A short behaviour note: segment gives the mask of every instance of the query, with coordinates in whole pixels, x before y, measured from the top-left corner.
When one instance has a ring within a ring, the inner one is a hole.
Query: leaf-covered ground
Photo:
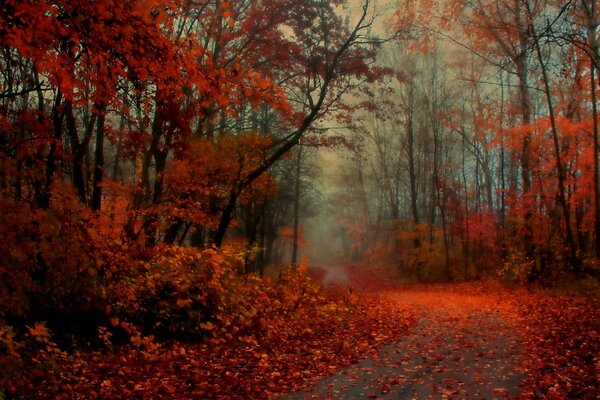
[[[309,319],[304,325],[290,322],[289,328],[301,330],[295,337],[284,342],[267,342],[250,335],[245,343],[237,342],[194,345],[187,345],[179,343],[161,347],[145,354],[129,347],[112,356],[97,354],[76,374],[83,377],[77,379],[70,389],[82,394],[93,393],[94,398],[128,398],[138,393],[140,398],[189,399],[250,399],[273,398],[316,377],[325,376],[346,365],[356,362],[359,358],[372,355],[377,345],[400,339],[413,321],[412,316],[408,311],[401,309],[390,311],[374,298],[361,299],[361,304],[352,308],[353,312],[340,314],[340,321]]]
[[[27,376],[6,391],[11,398],[101,399],[191,399],[414,398],[458,398],[595,399],[599,390],[600,351],[598,305],[589,299],[553,295],[548,292],[524,288],[507,288],[495,282],[401,286],[354,267],[317,267],[310,270],[312,278],[333,285],[330,289],[320,289],[302,278],[284,286],[251,291],[242,295],[257,293],[261,296],[243,303],[254,310],[244,323],[229,325],[225,322],[204,328],[215,331],[212,338],[199,343],[175,341],[160,342],[151,337],[133,336],[128,344],[107,346],[98,350],[63,351],[51,343],[43,326],[32,327],[30,337],[40,343]]]
[[[236,289],[241,297],[235,309],[244,316],[230,315],[223,311],[224,319],[202,325],[211,333],[203,342],[159,341],[152,337],[133,333],[127,344],[115,345],[108,340],[104,348],[93,351],[82,349],[66,352],[52,342],[51,335],[42,324],[30,329],[28,347],[20,347],[18,357],[27,358],[29,367],[17,380],[9,380],[3,391],[11,398],[86,399],[264,399],[275,398],[296,388],[304,387],[314,380],[328,375],[365,357],[372,356],[380,345],[400,340],[417,320],[413,310],[407,307],[392,307],[376,295],[356,294],[344,287],[322,289],[300,274],[291,274],[285,284],[253,284],[252,280]]]
[[[497,311],[486,309],[476,298],[425,287],[414,287],[410,289],[390,293],[386,296],[389,302],[406,303],[419,311],[420,321],[402,340],[383,347],[376,357],[365,359],[318,383],[315,390],[290,396],[290,398],[384,398],[388,399],[409,398],[466,398],[487,398],[516,396],[522,372],[517,368],[521,347],[512,326],[504,321]]]
[[[419,322],[402,340],[382,347],[376,356],[367,358],[320,381],[312,389],[289,394],[286,399],[323,398],[380,398],[384,399],[413,398],[474,398],[485,399],[496,398],[555,399],[574,398],[595,399],[600,390],[600,353],[598,307],[593,301],[563,296],[555,296],[548,292],[523,288],[509,289],[493,282],[454,284],[397,286],[380,282],[372,275],[350,271],[350,283],[373,291],[377,285],[384,285],[385,293],[380,300],[388,302],[390,309],[395,305],[413,307],[419,316]]]

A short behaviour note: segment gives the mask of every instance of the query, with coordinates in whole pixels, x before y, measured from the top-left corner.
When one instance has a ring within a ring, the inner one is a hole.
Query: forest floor
[[[519,367],[522,356],[522,346],[512,324],[494,307],[490,307],[489,298],[484,295],[463,294],[441,289],[440,285],[419,285],[387,290],[381,299],[391,305],[415,308],[420,320],[401,341],[383,346],[375,356],[364,359],[317,383],[313,390],[295,393],[285,398],[293,399],[316,398],[339,399],[380,398],[384,399],[435,398],[514,398],[519,394],[519,384],[523,376],[523,370]],[[319,267],[325,270],[323,282],[347,284],[350,279],[343,267]],[[354,283],[365,283],[364,279]]]
[[[533,287],[508,287],[496,281],[478,281],[461,283],[401,285],[358,266],[314,266],[307,269],[312,279],[330,288],[324,289],[311,283],[304,274],[285,285],[276,285],[258,298],[242,293],[242,299],[255,309],[245,324],[210,326],[213,336],[202,342],[156,341],[150,336],[132,336],[130,344],[114,345],[108,343],[106,348],[66,352],[49,342],[44,329],[31,329],[40,351],[24,348],[23,356],[32,356],[19,379],[8,383],[5,398],[26,399],[130,399],[290,399],[465,399],[596,399],[600,389],[600,317],[598,300],[585,297],[566,296]]]
[[[357,272],[357,268],[334,266],[313,267],[312,274],[326,284],[348,285],[358,292],[380,291],[381,300],[391,307],[411,308],[419,318],[418,323],[399,341],[382,346],[377,353],[316,382],[311,389],[288,394],[284,399],[440,399],[462,398],[475,399],[546,398],[595,398],[599,388],[600,366],[598,355],[598,307],[581,298],[555,296],[547,292],[522,288],[510,289],[491,281],[451,284],[437,284],[399,285],[378,279],[375,275]],[[572,377],[581,372],[578,383]]]

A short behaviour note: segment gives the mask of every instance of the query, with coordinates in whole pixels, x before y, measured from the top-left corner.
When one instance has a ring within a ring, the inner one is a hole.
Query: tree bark
[[[293,208],[294,210],[293,241],[292,256],[291,261],[292,265],[297,265],[298,252],[299,230],[299,216],[300,194],[301,186],[300,182],[301,174],[302,149],[301,145],[298,149],[297,160],[296,158],[295,180],[294,191],[295,189],[294,198],[294,204]]]
[[[104,171],[104,150],[105,106],[96,103],[95,107],[98,113],[96,134],[93,182],[91,205],[92,210],[97,211],[101,210],[102,200],[102,187]]]
[[[67,129],[70,140],[73,160],[72,171],[72,180],[79,198],[83,204],[87,204],[87,197],[84,173],[83,172],[85,150],[84,146],[80,142],[75,119],[73,113],[72,103],[70,101],[66,103],[65,109]]]
[[[600,258],[600,178],[599,155],[600,151],[598,118],[597,107],[596,88],[595,69],[592,62],[591,71],[591,90],[592,104],[593,126],[594,154],[594,171],[593,175],[594,181],[594,201],[595,217],[594,221],[595,231],[595,254],[596,258]]]
[[[63,134],[63,125],[64,113],[59,111],[62,105],[63,95],[59,88],[57,93],[52,111],[53,132],[52,136],[53,140],[50,146],[49,152],[46,164],[46,169],[45,180],[41,186],[36,189],[37,204],[43,209],[47,209],[50,207],[51,189],[56,169],[57,159],[57,149]]]
[[[556,167],[559,190],[559,203],[561,207],[563,216],[563,221],[565,225],[565,241],[569,251],[569,263],[576,268],[580,268],[580,263],[578,259],[571,224],[570,207],[567,201],[565,183],[565,169],[562,162],[561,152],[559,140],[559,136],[556,124],[554,106],[552,100],[546,66],[542,56],[539,40],[535,40],[535,49],[540,66],[544,85],[544,89],[548,107],[556,162]],[[535,38],[535,31],[531,14],[530,17],[530,28]],[[529,4],[526,3],[529,12]]]
[[[322,111],[331,86],[339,73],[338,69],[345,55],[361,38],[360,32],[370,26],[367,20],[369,0],[363,2],[361,14],[353,28],[349,33],[345,41],[334,51],[328,52],[327,57],[326,69],[319,80],[320,85],[316,91],[315,97],[307,93],[309,109],[308,113],[302,120],[298,127],[292,132],[281,143],[257,168],[247,174],[231,193],[227,204],[222,212],[218,228],[213,237],[213,242],[217,247],[221,245],[227,229],[232,220],[237,200],[242,191],[264,173],[277,161],[298,144],[302,137],[319,117]]]

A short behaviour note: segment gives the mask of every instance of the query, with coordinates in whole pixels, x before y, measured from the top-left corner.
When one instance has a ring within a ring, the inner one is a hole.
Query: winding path
[[[308,268],[308,272],[313,280],[325,286],[351,286],[348,271],[348,266],[336,265],[310,265]]]
[[[416,308],[422,317],[417,325],[399,342],[382,347],[376,357],[365,359],[317,383],[313,391],[292,393],[285,399],[360,399],[369,398],[392,399],[495,399],[517,398],[519,382],[523,376],[516,367],[520,353],[520,344],[510,325],[484,295],[469,295],[444,291],[441,286],[417,286],[411,290],[390,291],[384,296],[389,298],[390,305],[399,304]]]

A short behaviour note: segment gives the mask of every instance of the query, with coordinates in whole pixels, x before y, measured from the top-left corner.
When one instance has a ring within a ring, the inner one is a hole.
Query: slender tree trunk
[[[595,246],[594,246],[596,258],[600,258],[600,186],[599,159],[598,159],[600,151],[598,118],[597,107],[596,86],[595,71],[594,64],[592,61],[590,70],[592,111],[593,125],[594,155],[594,171],[593,175],[594,181],[594,203],[595,217],[594,221],[595,231]]]
[[[546,98],[549,111],[555,156],[559,190],[559,203],[561,207],[565,226],[565,238],[566,244],[569,250],[570,264],[576,267],[580,266],[577,256],[576,246],[574,240],[570,218],[570,209],[567,198],[565,184],[565,170],[562,161],[558,130],[557,129],[553,105],[547,73],[546,66],[542,56],[539,40],[535,40],[535,48],[540,65],[542,74]],[[533,32],[533,26],[531,28]]]
[[[500,210],[499,233],[498,237],[502,260],[506,259],[505,231],[506,207],[506,191],[507,187],[506,182],[506,152],[504,140],[504,136],[502,134],[500,144]],[[501,129],[505,128],[504,127],[504,87],[503,72],[500,73],[501,95]]]
[[[531,115],[532,109],[528,80],[527,53],[530,46],[530,37],[528,29],[519,29],[519,47],[520,51],[513,60],[516,70],[518,81],[522,121],[522,124],[528,126],[531,124]],[[520,158],[522,189],[522,196],[526,197],[530,195],[531,185],[530,158],[530,151],[531,133],[527,132],[524,136]],[[535,250],[533,242],[532,219],[533,213],[529,205],[524,216],[524,231],[523,238],[525,254],[527,258],[535,261]],[[517,11],[517,26],[522,27],[528,26],[523,21],[522,9],[519,2],[515,0],[514,5]],[[537,268],[536,265],[530,275],[530,280],[536,280],[538,273]]]
[[[98,113],[96,134],[95,151],[92,194],[91,205],[92,210],[97,211],[101,210],[102,198],[102,187],[104,171],[104,144],[105,106],[97,104],[96,107]]]
[[[445,272],[447,280],[451,281],[452,277],[451,270],[450,254],[450,250],[449,248],[450,244],[447,226],[446,213],[446,208],[444,203],[441,208],[441,212],[442,228],[444,248],[445,262]]]
[[[408,117],[407,136],[408,164],[410,195],[411,210],[414,223],[417,226],[420,222],[418,207],[418,202],[417,183],[415,163],[414,138],[413,110],[410,108]],[[418,243],[416,242],[414,247],[418,247]]]
[[[50,146],[46,166],[45,182],[36,191],[36,195],[38,204],[43,210],[50,207],[51,189],[57,165],[57,149],[63,134],[63,121],[64,113],[59,111],[62,105],[63,95],[59,88],[56,96],[52,113],[53,131],[53,140]]]
[[[293,265],[297,264],[298,253],[299,219],[300,192],[301,188],[300,180],[301,176],[302,147],[300,145],[298,148],[296,163],[296,171],[294,192],[294,214],[293,237],[293,241],[292,256],[291,261]]]
[[[257,236],[258,252],[256,256],[255,264],[258,270],[259,276],[263,276],[264,272],[265,262],[265,255],[266,233],[267,202],[260,205],[259,210],[259,214],[257,230]]]
[[[236,204],[238,198],[238,194],[237,189],[231,190],[231,192],[227,203],[222,213],[217,229],[214,233],[212,241],[216,247],[221,247],[228,227],[230,223],[233,218],[233,211],[235,210]]]
[[[519,89],[521,104],[522,123],[528,127],[531,123],[531,105],[528,86],[527,72],[525,56],[523,55],[517,59],[516,63],[517,69],[517,73],[519,80]],[[527,132],[523,139],[522,149],[520,158],[522,189],[522,196],[525,197],[530,195],[531,184],[529,158],[530,160],[530,149],[531,133]],[[532,225],[532,209],[526,209],[524,217],[524,233],[523,242],[526,256],[530,259],[534,260],[534,247],[532,242],[533,238]],[[533,274],[531,279],[535,281],[537,272],[532,270]]]
[[[365,247],[368,247],[368,245],[378,238],[378,234],[379,230],[377,225],[374,229],[371,225],[371,217],[369,209],[369,203],[367,193],[365,189],[365,182],[362,165],[360,157],[358,157],[358,161],[359,165],[357,171],[357,175],[360,191],[361,206],[365,228],[366,233]]]
[[[164,173],[168,156],[168,149],[161,150],[155,148],[153,156],[155,163],[155,175],[154,189],[152,195],[152,204],[157,206],[160,202],[163,194],[164,186]],[[146,246],[154,246],[157,242],[159,215],[153,212],[147,216],[144,222],[146,229]]]
[[[34,82],[35,84],[37,89],[36,91],[38,99],[38,110],[40,113],[40,115],[44,115],[45,111],[44,100],[45,98],[41,88],[42,87],[39,79],[39,75],[37,71],[34,66],[33,71]]]
[[[97,123],[98,113],[94,112],[90,112],[85,120],[84,119],[85,129],[84,137],[81,143],[83,154],[83,163],[85,186],[85,191],[87,195],[88,203],[89,205],[91,189],[93,170],[91,164],[92,160],[90,150],[90,142],[94,136],[94,132],[96,128]]]
[[[465,281],[468,277],[469,263],[470,256],[469,249],[470,232],[469,231],[470,228],[469,223],[469,214],[468,189],[466,170],[466,138],[464,133],[463,138],[462,153],[462,174],[464,189],[464,196],[465,218],[465,229],[463,241],[463,257],[464,277]]]
[[[116,144],[113,166],[111,174],[111,181],[117,181],[119,176],[120,168],[120,160],[122,148],[122,140],[123,139],[119,138]],[[126,123],[126,119],[123,114],[120,118],[119,128],[120,132],[124,130]]]
[[[83,204],[87,204],[87,197],[85,181],[83,170],[84,162],[84,156],[85,150],[80,142],[75,119],[73,113],[72,104],[70,101],[66,103],[65,110],[67,130],[70,139],[72,155],[72,180],[79,198]]]
[[[182,226],[185,227],[185,222],[182,218],[178,217],[174,217],[171,222],[169,226],[165,231],[164,237],[163,239],[164,243],[169,244],[174,244],[180,231]]]

